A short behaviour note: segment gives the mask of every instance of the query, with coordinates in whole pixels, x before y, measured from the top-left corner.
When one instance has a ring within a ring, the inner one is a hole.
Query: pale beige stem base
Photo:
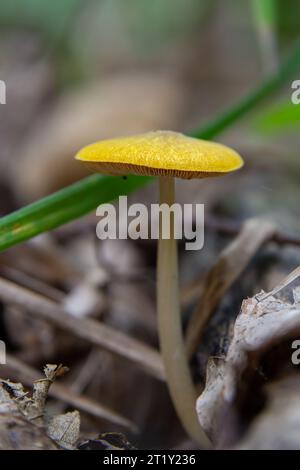
[[[173,217],[170,218],[170,231],[171,235],[169,239],[162,239],[161,219],[159,223],[160,227],[160,236],[158,250],[157,283],[157,296],[158,324],[161,352],[166,372],[167,383],[172,400],[178,416],[186,432],[202,447],[210,447],[209,440],[200,426],[197,418],[195,406],[197,395],[192,379],[188,363],[183,339],[179,299],[177,242],[174,238],[173,227],[174,229]],[[174,202],[175,197],[174,181],[174,177],[160,177],[160,204],[167,203],[170,207]]]

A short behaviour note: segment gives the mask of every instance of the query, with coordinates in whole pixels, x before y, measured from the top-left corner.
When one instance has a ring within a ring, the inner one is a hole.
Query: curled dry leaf
[[[15,450],[19,449],[26,450],[57,450],[57,445],[47,435],[43,426],[38,426],[36,422],[28,419],[28,414],[31,415],[31,409],[33,401],[24,389],[22,384],[11,382],[7,380],[1,380],[0,385],[0,449],[5,450]]]
[[[79,393],[85,386],[86,374],[89,375],[87,370],[82,371],[82,376],[77,374],[76,387],[65,385],[67,384],[54,383],[48,391],[50,397],[60,401],[63,406],[68,406],[90,415],[96,418],[104,419],[110,422],[129,429],[133,432],[137,432],[137,429],[133,422],[99,402]],[[9,371],[9,375],[21,381],[28,386],[34,381],[39,379],[40,373],[35,369],[11,355],[7,353],[6,358],[5,370]],[[98,370],[99,364],[99,352],[95,350],[94,352],[97,353],[97,362],[92,376],[94,377],[95,370]]]
[[[45,419],[45,406],[48,395],[49,388],[56,378],[63,376],[69,369],[61,365],[47,364],[44,369],[45,378],[34,382],[32,396],[26,391],[21,383],[14,383],[8,380],[0,380],[0,448],[7,449],[57,449],[55,443],[60,447],[69,449],[74,448],[76,442],[79,436],[80,420],[80,416],[78,410],[64,415],[60,415]]]
[[[33,393],[31,402],[31,406],[27,408],[26,416],[30,419],[39,419],[39,423],[43,425],[43,418],[45,407],[46,401],[48,397],[49,388],[56,378],[60,377],[65,374],[68,370],[68,368],[61,365],[47,364],[44,369],[45,378],[35,381],[33,385]]]
[[[295,374],[296,369],[291,360],[292,351],[291,346],[292,342],[300,333],[300,304],[299,287],[300,267],[294,271],[270,293],[261,293],[244,301],[240,313],[235,322],[233,337],[226,356],[222,358],[212,358],[208,361],[206,384],[204,391],[197,400],[197,413],[201,425],[217,446],[227,446],[235,443],[247,433],[247,429],[257,413],[262,411],[268,404],[268,394],[264,386],[279,378],[284,374],[290,373]],[[283,435],[288,430],[281,428]],[[226,422],[226,430],[222,429]],[[253,405],[254,394],[256,401]],[[300,448],[300,435],[298,444]],[[260,387],[257,392],[258,382]]]

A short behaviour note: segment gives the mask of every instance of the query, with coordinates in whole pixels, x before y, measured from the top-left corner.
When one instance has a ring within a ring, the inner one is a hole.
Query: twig
[[[78,393],[82,393],[91,381],[99,369],[100,353],[97,348],[93,348],[80,366],[79,371],[76,371],[76,375],[75,373],[72,381],[69,380],[68,383],[69,388],[74,392]]]
[[[28,313],[31,313],[52,323],[61,328],[66,330],[96,346],[106,349],[130,360],[156,378],[160,380],[164,380],[164,369],[158,352],[152,348],[135,339],[129,337],[123,333],[116,330],[109,326],[91,319],[74,317],[64,311],[59,304],[47,299],[42,296],[2,278],[0,278],[0,298],[7,303],[19,306]]]
[[[64,292],[39,279],[35,278],[32,276],[20,270],[6,265],[1,263],[0,266],[0,276],[26,288],[33,290],[38,293],[54,301],[58,302],[62,302],[65,296]]]
[[[224,219],[220,220],[212,216],[206,216],[205,222],[205,226],[208,230],[217,232],[218,234],[232,237],[237,235],[241,231],[242,224],[233,220]],[[95,220],[90,220],[84,225],[74,222],[73,224],[61,227],[54,233],[59,240],[66,240],[71,236],[79,236],[91,230],[91,228],[95,228],[96,223]],[[279,231],[275,231],[265,242],[274,242],[280,245],[289,245],[300,246],[300,236],[294,235]],[[128,280],[140,281],[149,277],[143,273],[139,272],[132,276],[130,275],[118,275],[117,280],[126,282]],[[151,243],[151,240],[147,241]]]
[[[283,281],[278,284],[272,291],[265,293],[267,292],[263,292],[261,293],[256,295],[255,298],[260,302],[266,300],[269,296],[274,296],[288,285],[295,281],[296,279],[300,277],[300,266],[297,267],[297,268],[290,273],[287,277],[283,279]]]
[[[233,221],[228,220],[224,220],[220,221],[212,217],[206,218],[206,226],[208,230],[216,231],[218,233],[222,235],[232,236],[236,236],[240,232],[242,225]],[[287,234],[279,231],[276,231],[268,237],[264,242],[274,242],[280,245],[289,245],[300,246],[300,238],[299,236]]]

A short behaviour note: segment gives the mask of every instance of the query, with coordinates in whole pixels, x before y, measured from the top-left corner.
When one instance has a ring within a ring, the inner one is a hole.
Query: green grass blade
[[[269,27],[275,30],[277,22],[277,4],[276,0],[252,0],[257,22],[262,24],[265,27]]]
[[[4,250],[16,244],[24,241],[44,232],[51,230],[88,213],[100,204],[108,202],[116,198],[120,194],[126,195],[144,185],[147,181],[147,177],[130,176],[126,179],[109,176],[93,175],[55,193],[8,215],[0,219],[0,250]]]
[[[254,129],[262,134],[270,136],[275,135],[279,135],[288,131],[294,131],[299,132],[300,118],[300,106],[296,105],[291,102],[284,102],[271,107],[262,114],[256,117],[254,124]]]
[[[114,199],[121,194],[125,195],[144,185],[150,178],[131,176],[125,180],[115,177],[93,175],[23,208],[0,219],[0,251],[8,248],[44,232],[54,229],[91,211],[101,204]],[[284,62],[279,71],[264,82],[256,89],[237,104],[209,123],[191,133],[195,138],[211,139],[238,121],[264,99],[268,97],[290,78],[294,78],[294,74],[300,67],[300,42],[298,42],[288,59]]]

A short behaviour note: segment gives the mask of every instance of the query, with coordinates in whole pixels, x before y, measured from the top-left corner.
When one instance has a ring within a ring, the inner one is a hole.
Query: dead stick
[[[164,371],[160,356],[158,352],[152,348],[135,339],[131,338],[107,325],[91,319],[74,317],[65,312],[59,304],[29,290],[4,279],[0,277],[0,299],[9,304],[15,305],[55,325],[70,332],[76,336],[89,342],[94,345],[108,350],[130,360],[159,380],[164,380]]]
[[[206,220],[206,227],[210,230],[215,231],[220,234],[230,236],[236,236],[241,231],[242,225],[233,221],[227,220],[219,220],[209,216]],[[266,242],[274,242],[280,245],[288,244],[289,245],[300,246],[300,237],[295,235],[286,234],[282,232],[276,231],[269,238],[264,241]]]
[[[243,224],[229,219],[218,219],[212,216],[206,216],[205,225],[208,230],[214,231],[222,235],[235,236],[239,233]],[[95,225],[95,221],[93,220],[84,224],[74,223],[69,226],[65,226],[56,230],[55,234],[58,239],[63,241],[71,236],[89,233]],[[274,242],[280,245],[285,245],[300,246],[300,236],[288,234],[280,231],[277,231],[268,239],[264,242]],[[151,243],[151,240],[146,241]]]

